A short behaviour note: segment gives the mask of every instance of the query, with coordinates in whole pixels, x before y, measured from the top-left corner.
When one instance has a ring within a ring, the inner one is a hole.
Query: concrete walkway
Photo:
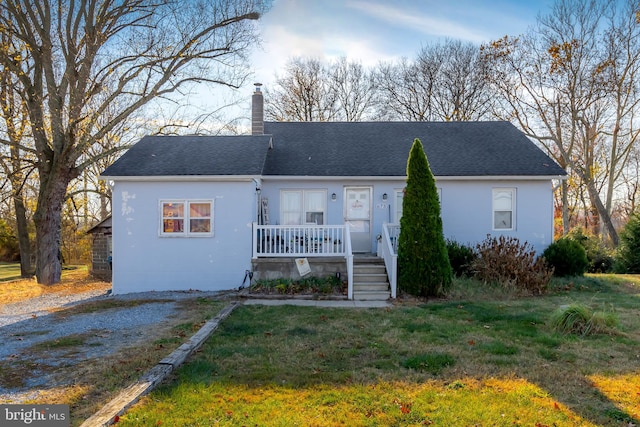
[[[301,299],[263,299],[259,298],[253,299],[249,298],[243,303],[246,305],[266,305],[273,306],[290,305],[316,307],[356,308],[384,308],[391,307],[394,305],[388,301],[346,300],[323,300]]]

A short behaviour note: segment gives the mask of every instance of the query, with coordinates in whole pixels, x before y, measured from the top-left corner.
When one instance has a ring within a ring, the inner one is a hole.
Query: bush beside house
[[[532,247],[527,243],[521,243],[517,238],[502,236],[488,236],[483,242],[477,245],[475,251],[477,256],[472,267],[475,277],[485,283],[494,283],[504,287],[535,295],[545,293],[553,275],[553,269],[548,267],[543,258],[537,256]]]
[[[543,256],[548,265],[554,268],[554,275],[559,277],[572,276],[583,276],[589,267],[589,263],[585,248],[577,241],[567,238],[561,238],[553,243],[543,252]]]

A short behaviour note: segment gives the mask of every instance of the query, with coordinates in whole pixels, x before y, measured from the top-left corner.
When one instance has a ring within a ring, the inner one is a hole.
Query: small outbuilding
[[[93,239],[92,244],[92,261],[90,274],[98,279],[106,281],[111,281],[112,277],[112,217],[109,216],[88,230],[88,234],[92,235]]]

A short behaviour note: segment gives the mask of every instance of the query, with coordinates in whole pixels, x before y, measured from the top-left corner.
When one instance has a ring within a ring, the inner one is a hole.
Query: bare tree
[[[348,61],[344,56],[335,61],[326,63],[314,58],[295,57],[289,61],[284,74],[276,79],[275,87],[266,89],[266,118],[278,121],[361,121],[373,117],[376,94],[372,71],[366,69],[361,63]]]
[[[31,175],[35,168],[35,155],[33,147],[29,142],[31,137],[27,114],[26,105],[22,102],[16,89],[20,83],[4,68],[0,73],[0,116],[2,120],[2,130],[5,138],[0,141],[6,150],[4,154],[0,155],[0,166],[4,171],[13,203],[13,209],[16,219],[15,226],[20,254],[20,261],[21,277],[26,278],[33,276],[33,270],[31,264],[31,244],[29,234],[29,226],[28,213],[24,190]]]
[[[492,82],[505,100],[504,118],[515,120],[527,135],[541,142],[560,164],[569,170],[573,180],[586,189],[590,206],[584,213],[595,212],[614,246],[618,244],[618,235],[611,218],[613,193],[637,137],[633,124],[638,105],[638,80],[637,71],[639,64],[638,27],[634,24],[637,6],[633,0],[627,1],[622,9],[618,3],[607,0],[558,0],[548,15],[539,17],[536,26],[526,35],[516,39],[506,37],[483,47],[485,58],[492,63]],[[565,233],[569,227],[568,182],[563,184],[563,218]]]
[[[337,114],[337,100],[330,81],[330,74],[327,68],[319,59],[298,57],[292,59],[287,63],[284,75],[276,78],[275,88],[266,88],[266,98],[265,113],[267,118],[277,121],[333,121]]]
[[[36,273],[39,283],[52,284],[60,281],[61,263],[59,256],[62,208],[68,184],[97,158],[83,158],[89,148],[106,137],[118,124],[154,99],[168,95],[193,83],[205,81],[235,87],[242,83],[247,74],[242,64],[248,47],[256,42],[255,27],[250,20],[258,19],[262,5],[251,0],[196,0],[188,2],[173,0],[99,0],[86,2],[38,0],[3,0],[0,4],[0,25],[6,41],[0,48],[0,66],[10,71],[20,81],[20,95],[26,106],[35,145],[40,186],[34,219],[36,226]],[[99,122],[106,109],[115,103],[120,107],[118,113],[106,123]],[[97,156],[111,154],[108,149]]]
[[[338,110],[336,119],[349,122],[362,121],[371,118],[373,114],[376,100],[376,91],[373,72],[365,68],[361,63],[355,62],[349,62],[344,56],[330,66],[330,84],[335,95]]]
[[[620,3],[619,8],[613,8],[603,40],[604,48],[607,55],[601,71],[601,80],[606,92],[609,106],[608,126],[602,130],[606,136],[603,147],[603,168],[606,172],[605,208],[608,213],[612,214],[614,193],[630,161],[630,156],[634,153],[640,134],[640,128],[637,128],[636,120],[640,112],[640,29],[637,18],[640,8],[636,0]]]
[[[376,81],[377,87],[380,92],[379,115],[382,119],[391,120],[426,121],[434,120],[436,116],[434,112],[434,98],[436,79],[440,65],[439,61],[429,61],[419,65],[404,58],[397,63],[381,63],[378,67],[376,74]]]
[[[418,121],[464,121],[485,119],[491,116],[492,111],[493,97],[490,92],[490,86],[485,77],[486,68],[478,46],[447,38],[444,42],[427,45],[420,50],[415,61],[411,61],[405,58],[396,63],[381,63],[377,71],[377,85],[380,92],[380,115],[387,119]]]
[[[458,40],[448,40],[442,44],[422,49],[418,56],[418,61],[422,67],[429,67],[429,62],[441,61],[434,89],[434,97],[436,117],[449,121],[470,121],[490,118],[493,108],[493,96],[486,78],[486,66],[480,54],[479,46],[469,43],[464,43]]]

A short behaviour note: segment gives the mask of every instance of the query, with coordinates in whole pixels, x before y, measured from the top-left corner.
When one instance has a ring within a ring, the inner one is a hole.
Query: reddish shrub
[[[506,288],[517,289],[533,295],[544,294],[553,275],[553,268],[549,268],[542,258],[536,257],[535,250],[526,242],[522,245],[517,238],[501,236],[497,237],[488,236],[485,240],[475,247],[477,257],[473,264],[474,276],[485,283],[496,283]]]

